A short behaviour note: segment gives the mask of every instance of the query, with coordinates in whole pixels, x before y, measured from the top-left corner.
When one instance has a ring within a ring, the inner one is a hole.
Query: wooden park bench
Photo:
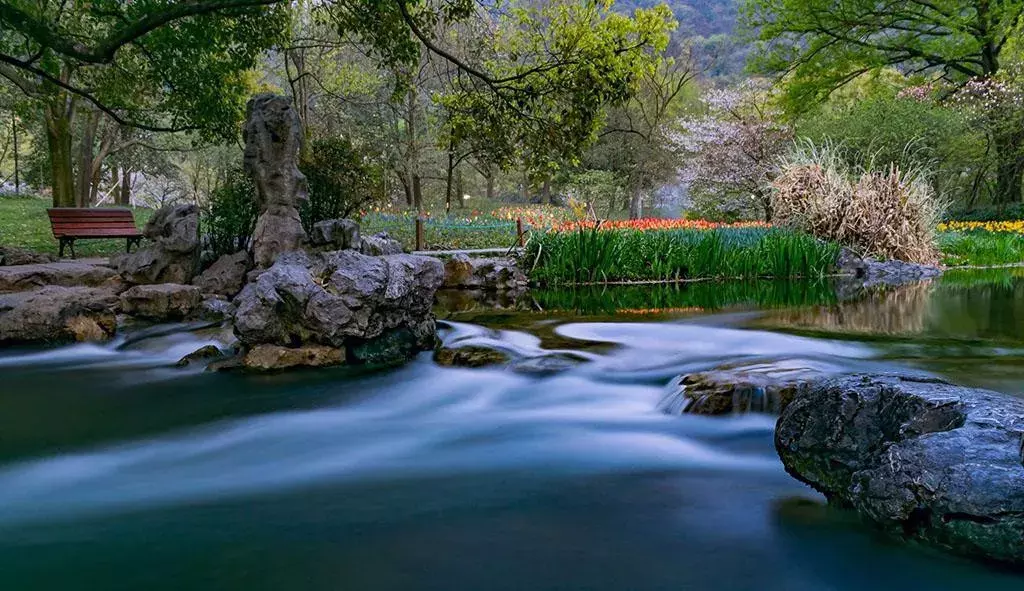
[[[126,208],[51,208],[47,210],[51,224],[53,235],[59,242],[59,256],[63,257],[65,246],[70,246],[71,256],[75,259],[74,241],[80,239],[110,239],[123,238],[127,239],[126,252],[130,252],[131,245],[139,245],[143,235],[136,227],[132,211]]]

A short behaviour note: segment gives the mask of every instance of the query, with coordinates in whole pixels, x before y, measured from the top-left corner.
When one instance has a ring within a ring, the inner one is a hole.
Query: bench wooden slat
[[[63,256],[64,245],[70,244],[74,257],[74,239],[124,238],[128,239],[128,248],[142,237],[142,232],[136,227],[133,212],[128,208],[51,208],[47,210],[53,234],[60,242],[60,252]]]

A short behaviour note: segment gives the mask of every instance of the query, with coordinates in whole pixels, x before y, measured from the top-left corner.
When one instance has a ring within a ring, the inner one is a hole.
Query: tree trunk
[[[75,207],[75,196],[72,161],[72,144],[71,125],[73,111],[65,107],[64,100],[56,100],[44,108],[44,115],[50,161],[50,168],[51,176],[50,181],[53,203],[53,207]]]
[[[541,196],[542,202],[554,205],[552,198],[552,193],[549,179],[545,178],[542,183],[541,190]]]
[[[405,197],[406,205],[411,208],[414,204],[413,191],[412,192],[411,180],[404,171],[397,175],[402,186]]]
[[[457,166],[455,172],[456,178],[455,183],[455,187],[457,198],[458,207],[461,209],[465,209],[465,195],[464,182],[462,168]]]
[[[495,181],[494,174],[492,173],[486,176],[486,197],[489,202],[493,202],[495,198]]]
[[[92,183],[92,176],[93,154],[96,130],[99,122],[99,113],[94,111],[89,113],[84,125],[82,139],[80,144],[78,178],[76,201],[76,207],[88,207],[90,203],[90,198]]]
[[[997,158],[997,184],[993,202],[999,205],[1018,202],[1022,199],[1022,174],[1024,174],[1024,150],[1021,144],[1021,134],[1016,130],[1011,130],[996,134],[994,140]]]
[[[634,191],[630,199],[629,206],[629,219],[640,219],[643,215],[643,193],[640,191]]]
[[[127,167],[123,166],[121,168],[121,177],[117,200],[117,205],[125,207],[131,206],[132,171]]]
[[[412,177],[413,201],[413,205],[418,213],[422,208],[422,185],[420,176],[417,174],[413,174]]]
[[[14,178],[15,192],[16,195],[20,193],[19,146],[19,142],[17,120],[16,116],[12,113],[11,121],[12,125],[13,149]]]
[[[96,206],[98,202],[98,196],[102,175],[102,166],[97,165],[92,167],[92,174],[90,180],[90,189],[88,202],[89,206]]]

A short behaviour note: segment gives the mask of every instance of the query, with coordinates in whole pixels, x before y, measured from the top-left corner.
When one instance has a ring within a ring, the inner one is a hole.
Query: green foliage
[[[788,73],[786,86],[790,107],[798,112],[824,99],[834,90],[862,74],[899,64],[909,70],[937,72],[949,77],[963,79],[994,74],[998,69],[999,54],[1016,27],[1024,7],[1022,0],[991,2],[984,0],[936,0],[932,2],[893,2],[880,4],[873,0],[744,0],[744,23],[758,33],[763,45],[754,64],[767,71]]]
[[[951,266],[969,265],[976,266],[1015,264],[1024,262],[1024,235],[1013,233],[979,232],[948,232],[939,234],[939,245],[942,255],[942,263]]]
[[[307,232],[311,231],[314,224],[320,221],[331,219],[348,218],[383,198],[383,171],[369,161],[349,140],[340,137],[321,139],[313,142],[308,157],[299,164],[308,181],[309,199],[301,208],[302,223]]]
[[[955,209],[950,211],[944,217],[944,221],[975,221],[979,222],[1002,221],[1015,221],[1024,219],[1024,204],[1018,203],[999,206],[993,206],[970,209]]]
[[[502,248],[511,248],[517,239],[515,221],[483,215],[468,219],[437,217],[430,217],[424,220],[424,249],[431,250]],[[416,213],[410,212],[395,214],[374,212],[363,215],[360,221],[361,233],[368,235],[383,231],[403,244],[406,250],[415,250],[415,225]]]
[[[974,171],[985,164],[985,137],[956,109],[936,103],[897,97],[895,89],[882,88],[854,100],[832,100],[804,116],[797,127],[797,135],[820,145],[832,143],[840,147],[840,155],[851,169],[868,168],[882,169],[893,163],[905,170],[927,168],[933,171],[931,178],[937,192],[949,201],[968,202],[973,189]]]
[[[233,253],[247,248],[254,231],[259,211],[255,198],[256,190],[251,178],[239,168],[230,172],[225,182],[212,192],[201,218],[202,232],[210,250],[217,256]]]
[[[567,232],[549,232],[531,238],[524,256],[525,265],[531,269],[531,279],[546,285],[641,281],[671,281],[702,278],[818,278],[830,272],[838,255],[839,245],[819,241],[805,234],[755,228],[706,230],[670,230],[648,231],[620,230],[608,231],[593,228]]]
[[[463,82],[439,100],[448,113],[451,140],[457,145],[468,144],[482,159],[506,167],[517,163],[534,172],[553,172],[563,163],[575,163],[602,125],[607,107],[623,103],[635,93],[641,76],[656,66],[656,55],[665,49],[675,22],[666,6],[636,11],[631,18],[611,11],[606,4],[589,0],[582,2],[556,2],[546,6],[532,5],[510,9],[498,24],[493,49],[480,66],[486,75],[463,75]]]

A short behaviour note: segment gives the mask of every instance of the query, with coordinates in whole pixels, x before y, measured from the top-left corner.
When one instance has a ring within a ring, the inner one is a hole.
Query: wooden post
[[[518,247],[525,247],[525,239],[522,218],[517,218],[516,223]]]
[[[424,234],[423,221],[421,216],[417,216],[415,220],[415,248],[418,252],[424,250]]]

